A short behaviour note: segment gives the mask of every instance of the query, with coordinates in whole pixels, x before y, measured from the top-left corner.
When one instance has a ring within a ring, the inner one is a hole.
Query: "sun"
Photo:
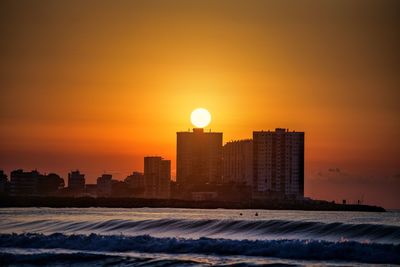
[[[193,110],[191,114],[191,121],[194,126],[198,128],[203,128],[207,126],[210,123],[211,119],[211,115],[207,109],[202,108],[198,108],[194,110]]]

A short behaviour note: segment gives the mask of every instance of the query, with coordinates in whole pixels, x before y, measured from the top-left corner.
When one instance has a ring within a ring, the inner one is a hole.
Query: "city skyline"
[[[63,179],[57,174],[41,174],[36,170],[31,171],[15,170],[11,172],[9,182],[1,169],[0,175],[0,195],[8,196],[65,197],[121,197],[159,199],[178,199],[192,201],[204,200],[209,201],[250,201],[291,200],[304,201],[304,132],[289,131],[288,129],[279,129],[257,132],[253,132],[254,142],[248,139],[228,143],[223,146],[223,132],[204,132],[204,128],[193,128],[193,131],[177,132],[177,176],[175,180],[171,179],[171,161],[158,156],[144,156],[144,173],[134,171],[122,181],[114,180],[112,174],[104,173],[96,179],[96,184],[86,183],[85,175],[78,170],[69,172],[67,186]],[[195,127],[205,127],[211,122],[211,115],[205,108],[194,110],[191,115],[191,122]],[[243,174],[242,170],[248,170],[252,172]],[[242,149],[245,143],[247,148]]]
[[[223,144],[223,133],[207,131],[200,127],[206,127],[211,121],[212,117],[208,110],[202,108],[194,109],[191,115],[191,122],[195,127],[192,131],[182,132],[177,132],[176,156],[177,160],[177,176],[174,182],[171,178],[171,161],[158,156],[145,156],[143,163],[144,169],[143,173],[133,172],[122,181],[114,180],[112,174],[104,173],[96,179],[96,184],[86,183],[85,175],[78,170],[68,172],[68,183],[65,188],[65,181],[56,174],[41,174],[36,170],[30,172],[19,169],[11,172],[9,182],[3,172],[0,173],[0,196],[23,197],[66,197],[79,198],[83,197],[106,198],[119,198],[124,197],[140,199],[152,199],[198,201],[221,201],[233,203],[244,202],[252,202],[295,201],[299,203],[312,200],[304,197],[304,132],[299,132],[278,128],[273,131],[252,132],[254,141],[244,140]],[[361,204],[359,199],[356,204]]]
[[[142,164],[142,168],[131,169],[124,172],[120,172],[117,170],[110,171],[104,170],[95,174],[91,179],[84,178],[84,185],[88,185],[91,186],[96,184],[96,179],[98,185],[99,173],[101,177],[105,176],[109,177],[109,181],[125,181],[132,173],[138,172],[143,175],[145,172],[145,164]],[[334,201],[338,203],[345,201],[350,204],[360,203],[378,205],[380,204],[372,202],[366,197],[364,193],[349,198],[344,194],[340,194],[332,198],[316,198],[311,195],[307,195],[305,179],[303,177],[303,190],[302,196],[317,199],[330,201]],[[194,127],[192,130],[176,132],[178,134],[196,133],[197,130],[206,133],[215,133],[210,131],[212,129]],[[69,175],[72,173],[82,171],[82,168],[70,168],[67,172],[68,176],[61,176],[64,180],[66,188],[69,188],[69,184],[67,180],[69,181]],[[250,137],[245,139],[239,139],[227,141],[222,143],[221,149],[230,144],[239,142],[254,141]],[[158,158],[163,159],[159,153],[148,155],[143,155],[141,160],[148,158]],[[33,173],[38,171],[38,167],[31,170],[20,167],[9,171],[19,171],[23,170],[28,172],[32,171]],[[329,168],[327,172],[339,173],[342,171],[338,168]],[[170,177],[172,182],[176,182],[176,174],[171,170]],[[253,131],[253,138],[256,133],[268,133],[272,130],[261,130],[259,131]],[[60,173],[53,170],[44,171],[45,176],[48,173],[52,174],[55,173]],[[290,129],[282,128],[276,128],[276,130],[282,130],[287,131]],[[169,163],[175,158],[166,158]],[[221,173],[223,173],[223,165],[221,161]],[[81,174],[85,177],[87,173],[85,171]],[[221,132],[221,140],[224,138]],[[146,194],[142,195],[147,198]],[[302,164],[306,165],[306,161]],[[127,175],[121,174],[123,173],[127,173]],[[220,179],[224,179],[222,175]],[[194,126],[192,120],[192,127]],[[253,178],[254,180],[254,173]]]
[[[252,131],[280,128],[298,129],[307,133],[305,148],[305,195],[318,199],[360,199],[390,208],[399,208],[400,164],[398,157],[400,153],[399,98],[399,47],[397,3],[383,0],[379,5],[368,1],[361,6],[352,2],[329,2],[287,5],[279,1],[207,1],[173,3],[131,1],[103,1],[82,3],[63,1],[57,4],[47,1],[33,5],[26,2],[2,1],[0,24],[4,42],[1,47],[0,80],[0,168],[8,172],[19,168],[66,174],[72,169],[81,169],[92,183],[105,170],[122,179],[135,170],[143,171],[142,156],[159,155],[170,160],[174,177],[176,172],[175,147],[175,132],[192,128],[189,120],[190,112],[197,107],[206,107],[214,115],[210,127],[213,131],[224,132],[224,142],[251,138]]]

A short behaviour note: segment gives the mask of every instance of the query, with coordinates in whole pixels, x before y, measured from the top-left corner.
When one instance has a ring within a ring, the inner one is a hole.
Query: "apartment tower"
[[[258,198],[281,197],[300,199],[304,196],[304,132],[290,132],[286,129],[277,128],[275,131],[254,131],[253,134],[253,197]]]
[[[233,141],[226,143],[223,147],[223,183],[233,183],[248,186],[252,186],[253,182],[253,144],[251,139]]]
[[[177,168],[176,179],[179,190],[186,193],[195,191],[205,185],[210,184],[216,184],[221,183],[222,177],[222,142],[223,134],[220,132],[206,132],[201,128],[194,128],[193,131],[183,132],[177,132]]]

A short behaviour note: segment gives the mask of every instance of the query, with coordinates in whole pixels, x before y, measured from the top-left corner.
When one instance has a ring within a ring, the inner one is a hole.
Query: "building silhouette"
[[[11,172],[10,177],[10,195],[13,196],[28,196],[38,195],[38,192],[37,188],[38,182],[39,172],[36,170],[29,172],[25,172],[21,169],[19,169]]]
[[[68,174],[68,186],[69,190],[77,192],[83,192],[85,188],[85,175],[80,173],[79,169],[75,171],[73,171]]]
[[[97,197],[97,184],[85,184],[85,187],[84,196],[91,197]]]
[[[59,175],[54,173],[52,173],[45,175],[41,175],[38,177],[38,181],[37,190],[40,196],[41,195],[47,195],[55,193],[59,190],[65,187],[64,180]]]
[[[253,171],[254,175],[253,186],[253,197],[257,198],[282,197],[287,198],[304,198],[304,132],[290,132],[285,129],[278,128],[273,131],[257,131],[253,132]]]
[[[38,196],[49,195],[50,193],[54,193],[58,190],[64,187],[64,181],[61,177],[54,173],[47,175],[42,175],[36,170],[25,172],[21,169],[11,171],[10,184],[10,196]]]
[[[144,176],[145,198],[157,198],[166,199],[170,198],[171,169],[171,164],[170,160],[165,160],[161,157],[156,156],[154,157],[144,157]]]
[[[97,196],[103,197],[110,196],[112,192],[112,175],[110,174],[103,174],[103,175],[97,178]]]
[[[130,189],[131,189],[134,196],[137,197],[142,197],[144,196],[145,188],[144,174],[140,172],[133,172],[132,174],[126,177],[124,181],[125,181],[129,188]]]
[[[9,189],[9,182],[7,178],[7,176],[2,169],[1,171],[0,169],[0,195],[3,195],[8,193]]]
[[[177,132],[177,169],[176,178],[178,190],[182,193],[182,198],[191,198],[191,192],[210,190],[204,189],[204,185],[214,184],[218,184],[222,182],[222,144],[223,134],[219,132],[206,132],[201,128],[194,128],[192,132]]]
[[[245,139],[247,140],[242,140],[227,142],[223,147],[223,183],[233,183],[247,186],[251,187],[253,183],[253,144],[251,139]]]

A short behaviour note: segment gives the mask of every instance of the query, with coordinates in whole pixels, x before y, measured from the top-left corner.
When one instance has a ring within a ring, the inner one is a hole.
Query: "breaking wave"
[[[10,265],[14,266],[18,265],[37,266],[48,265],[50,262],[52,266],[139,266],[143,267],[148,266],[198,266],[198,265],[202,266],[204,262],[187,259],[161,258],[137,256],[135,257],[123,255],[119,255],[101,254],[89,252],[81,252],[71,252],[67,253],[49,252],[30,254],[19,254],[4,252],[0,252],[0,259],[1,265]]]
[[[130,252],[153,253],[184,254],[198,254],[228,256],[251,256],[274,257],[286,259],[330,261],[330,260],[343,261],[353,261],[365,263],[377,263],[400,264],[400,245],[394,244],[363,243],[352,241],[345,241],[333,242],[316,240],[238,240],[205,238],[191,239],[175,238],[171,237],[163,238],[152,237],[148,235],[134,236],[92,234],[88,235],[68,235],[57,233],[48,235],[40,234],[27,233],[23,234],[0,234],[0,247],[7,248],[52,249],[62,249],[98,252]],[[90,259],[102,256],[86,256],[85,258]]]
[[[70,234],[88,234],[93,233],[105,235],[114,235],[122,233],[125,235],[135,236],[140,235],[149,235],[157,237],[174,237],[197,238],[204,237],[238,239],[313,239],[331,241],[347,240],[352,241],[382,243],[400,244],[400,227],[392,225],[366,224],[326,223],[318,222],[275,220],[198,220],[176,219],[143,220],[139,221],[114,219],[103,221],[73,221],[39,220],[26,222],[0,221],[0,228],[2,233],[20,233],[24,232],[49,234],[59,232]]]

